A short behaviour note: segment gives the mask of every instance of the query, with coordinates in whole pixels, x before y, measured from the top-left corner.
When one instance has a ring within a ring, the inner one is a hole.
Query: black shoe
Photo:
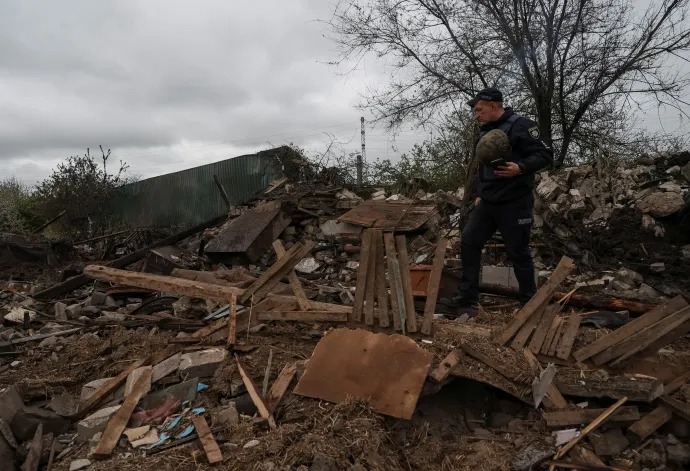
[[[459,317],[466,314],[470,317],[475,317],[478,313],[478,303],[469,301],[459,296],[457,296],[451,299],[445,298],[441,298],[438,302],[449,309],[453,310],[453,313],[443,314],[450,317]]]

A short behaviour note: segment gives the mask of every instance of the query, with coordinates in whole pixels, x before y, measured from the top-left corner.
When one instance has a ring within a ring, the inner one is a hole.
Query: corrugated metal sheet
[[[115,215],[133,227],[177,226],[182,227],[196,225],[226,212],[227,208],[214,182],[213,176],[216,175],[225,189],[232,204],[240,203],[269,185],[271,181],[282,176],[282,160],[294,153],[289,147],[281,147],[253,154],[241,156],[214,163],[151,178],[127,185],[113,203]]]

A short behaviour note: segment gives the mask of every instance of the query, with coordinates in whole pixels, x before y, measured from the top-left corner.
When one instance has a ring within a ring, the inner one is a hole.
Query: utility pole
[[[361,118],[361,154],[362,166],[367,160],[366,161],[365,139],[365,120],[363,116]],[[361,182],[361,177],[360,179],[358,175],[358,178]]]
[[[357,155],[356,158],[357,183],[357,185],[362,185],[363,166],[362,155]]]

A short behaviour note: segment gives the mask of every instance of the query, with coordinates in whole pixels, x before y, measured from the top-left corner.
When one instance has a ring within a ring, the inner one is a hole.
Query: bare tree
[[[559,161],[563,162],[570,151],[576,148],[576,154],[586,153],[593,136],[589,133],[605,123],[605,127],[623,126],[626,113],[643,100],[651,98],[661,104],[682,108],[681,94],[690,82],[672,63],[686,60],[681,56],[690,50],[689,0],[653,0],[644,12],[636,11],[631,0],[340,0],[328,25],[345,61],[357,61],[369,54],[387,58],[394,68],[391,83],[368,91],[365,106],[373,109],[378,119],[393,128],[408,120],[423,124],[440,113],[452,112],[470,96],[485,86],[500,86],[519,110],[538,119],[545,143],[553,146]]]

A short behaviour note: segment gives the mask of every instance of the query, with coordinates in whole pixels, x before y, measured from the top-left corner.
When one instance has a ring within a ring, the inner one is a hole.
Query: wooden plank
[[[667,396],[662,396],[664,397],[660,397],[658,401],[664,406],[670,409],[677,415],[685,420],[690,421],[690,404],[685,403]]]
[[[43,423],[39,423],[34,436],[28,447],[28,453],[24,462],[21,467],[21,471],[37,471],[41,460],[43,445]],[[11,464],[9,468],[14,468]]]
[[[390,294],[391,308],[393,320],[393,326],[395,331],[399,331],[402,329],[401,322],[401,307],[404,308],[404,306],[400,306],[399,302],[400,298],[397,286],[393,279],[395,266],[397,263],[397,256],[394,238],[392,233],[384,233],[384,243],[385,247],[388,272],[388,277],[390,289]]]
[[[596,454],[584,447],[580,446],[575,446],[571,451],[569,455],[574,463],[591,467],[598,468],[596,467],[605,469],[606,467],[605,463],[599,459],[599,458]]]
[[[624,341],[616,345],[593,357],[593,362],[598,366],[608,362],[613,366],[625,360],[636,353],[648,347],[654,342],[690,320],[690,306],[668,316],[651,326],[631,336]]]
[[[407,332],[418,332],[417,323],[413,296],[409,270],[409,259],[407,249],[406,235],[399,235],[395,238],[398,257],[398,261],[403,291],[403,295],[405,300],[406,320],[406,326]]]
[[[216,175],[214,173],[213,178],[215,183],[227,207],[230,208],[231,204],[226,191]]]
[[[676,341],[687,336],[690,332],[690,323],[686,323],[655,341],[651,345],[634,355],[631,359],[633,358],[637,361],[657,354],[660,349],[670,345]],[[630,359],[627,363],[631,363]]]
[[[226,303],[231,299],[232,295],[240,296],[246,291],[238,288],[207,283],[168,276],[150,274],[117,269],[104,266],[88,265],[84,270],[84,274],[91,278],[107,281],[123,285],[150,289],[155,291],[170,292],[190,297],[208,299]]]
[[[349,320],[355,322],[362,322],[364,301],[366,296],[367,278],[369,271],[368,267],[370,260],[372,234],[370,230],[365,230],[362,236],[362,247],[360,253],[360,258],[357,277],[355,296],[352,312]]]
[[[284,396],[289,386],[297,371],[297,366],[296,362],[291,364],[287,364],[281,371],[278,377],[274,382],[265,399],[265,403],[267,408],[270,413],[273,413]]]
[[[488,357],[467,344],[461,342],[459,346],[465,353],[488,366],[492,368],[502,375],[507,379],[512,381],[516,379],[515,374],[501,364]]]
[[[228,348],[232,348],[236,344],[237,326],[237,317],[236,300],[236,296],[233,296],[231,299],[228,320],[228,333],[227,344]]]
[[[575,426],[591,423],[607,409],[582,409],[580,410],[567,410],[548,412],[543,412],[543,418],[545,419],[547,426],[553,428]],[[638,421],[640,416],[637,406],[622,407],[610,418],[611,422],[620,423],[628,423]]]
[[[614,381],[597,382],[587,381],[584,385],[574,379],[562,380],[557,377],[555,380],[557,388],[565,395],[580,397],[586,397],[618,399],[622,397],[629,397],[630,401],[643,402],[651,402],[660,396],[663,392],[663,385],[660,381],[646,382],[637,380],[618,378]]]
[[[240,304],[244,304],[252,298],[252,296],[256,294],[258,290],[268,283],[272,278],[277,277],[284,267],[288,266],[291,260],[303,247],[301,244],[297,243],[290,248],[283,257],[278,258],[276,262],[270,267],[253,283],[245,291],[239,298]],[[253,302],[258,303],[258,299]],[[278,279],[282,278],[281,275]],[[290,268],[291,270],[294,266]]]
[[[435,311],[440,285],[447,245],[447,239],[441,238],[435,250],[433,264],[427,289],[427,293],[424,311],[423,324],[422,322],[421,332],[426,335],[431,335],[432,331]]]
[[[323,311],[265,311],[256,313],[259,321],[287,321],[310,322],[347,322],[348,314],[343,312]]]
[[[573,266],[573,260],[564,256],[561,260],[549,279],[537,292],[518,313],[513,320],[499,336],[496,342],[502,345],[507,344],[510,340],[537,309],[550,299],[553,293],[561,283],[565,280]]]
[[[462,351],[458,349],[455,349],[448,354],[439,364],[437,367],[432,370],[429,376],[432,380],[438,383],[441,383],[446,380],[454,366],[457,364],[462,356]]]
[[[664,406],[660,406],[636,422],[628,428],[627,435],[632,443],[640,443],[671,419],[673,414],[671,410]]]
[[[312,301],[311,304],[313,310],[323,311],[327,311],[351,313],[353,308],[350,306],[341,305],[315,301]],[[266,300],[275,303],[274,306],[278,306],[280,303],[284,303],[296,300],[291,296],[269,294]],[[255,310],[261,305],[254,306]],[[264,310],[273,310],[271,309],[261,309]]]
[[[558,451],[555,456],[556,460],[564,456],[583,438],[596,429],[605,422],[627,401],[628,397],[623,397],[607,409],[595,420],[581,431],[581,433]]]
[[[687,302],[681,296],[677,296],[663,305],[658,306],[645,314],[631,321],[607,335],[573,353],[574,358],[580,363],[614,346],[640,331],[651,326],[669,315],[688,306]]]
[[[547,410],[559,410],[568,408],[568,403],[553,383],[549,385],[546,395],[543,399],[542,402]],[[529,349],[523,348],[523,353],[535,375],[539,374],[541,370],[538,359],[536,357]]]
[[[382,231],[375,231],[374,236],[376,247],[376,267],[375,274],[376,290],[379,318],[379,325],[382,327],[390,327],[390,317],[388,295],[387,280],[385,268],[385,257],[383,235]]]
[[[146,369],[136,382],[130,393],[119,408],[108,422],[105,430],[102,434],[101,438],[93,455],[96,460],[106,459],[110,456],[117,445],[123,431],[124,431],[131,416],[140,399],[147,393],[150,388],[151,376],[151,370]]]
[[[213,436],[213,435],[204,417],[200,415],[195,415],[193,414],[191,418],[192,423],[194,426],[199,439],[206,454],[209,463],[213,464],[221,462],[223,458],[219,447]]]
[[[556,303],[545,308],[544,312],[538,325],[532,337],[528,346],[529,350],[535,355],[539,354],[553,321],[560,309],[560,305]]]
[[[564,330],[562,338],[556,352],[556,356],[561,359],[565,360],[569,357],[581,323],[581,315],[574,313],[570,315],[567,325]]]
[[[310,303],[306,295],[294,269],[289,271],[287,276],[289,283],[294,293],[301,310],[308,311],[311,307]],[[287,253],[281,240],[278,239],[273,242],[273,247],[279,259],[287,255]]]
[[[251,377],[247,374],[243,364],[236,354],[235,357],[239,372],[246,388],[261,417],[267,420],[271,429],[275,429],[277,426],[275,421],[271,412],[267,407],[262,397],[259,393]]]
[[[664,395],[669,396],[673,394],[690,380],[690,371],[687,371],[664,386]]]
[[[294,269],[297,264],[312,251],[316,244],[316,241],[308,241],[291,257],[289,259],[283,267],[278,270],[276,274],[268,279],[263,286],[257,289],[253,295],[254,302],[258,302],[270,293],[271,290],[281,281],[282,277],[287,276],[290,271]],[[248,296],[245,292],[244,299],[249,300],[252,296]],[[288,258],[289,251],[286,255]]]
[[[374,312],[376,288],[376,269],[377,251],[376,234],[374,230],[369,230],[369,259],[367,263],[367,281],[365,291],[365,302],[363,311],[364,315],[364,320],[366,325],[373,326],[375,318]]]
[[[546,307],[549,301],[545,301],[545,303],[537,309],[523,325],[517,333],[510,346],[516,350],[521,350],[525,345],[532,334],[535,328],[540,322]]]
[[[546,354],[549,350],[549,348],[563,320],[562,318],[557,316],[553,320],[542,346],[541,351],[542,354]]]
[[[546,354],[550,356],[555,356],[557,348],[566,326],[568,322],[562,317],[557,330]]]

